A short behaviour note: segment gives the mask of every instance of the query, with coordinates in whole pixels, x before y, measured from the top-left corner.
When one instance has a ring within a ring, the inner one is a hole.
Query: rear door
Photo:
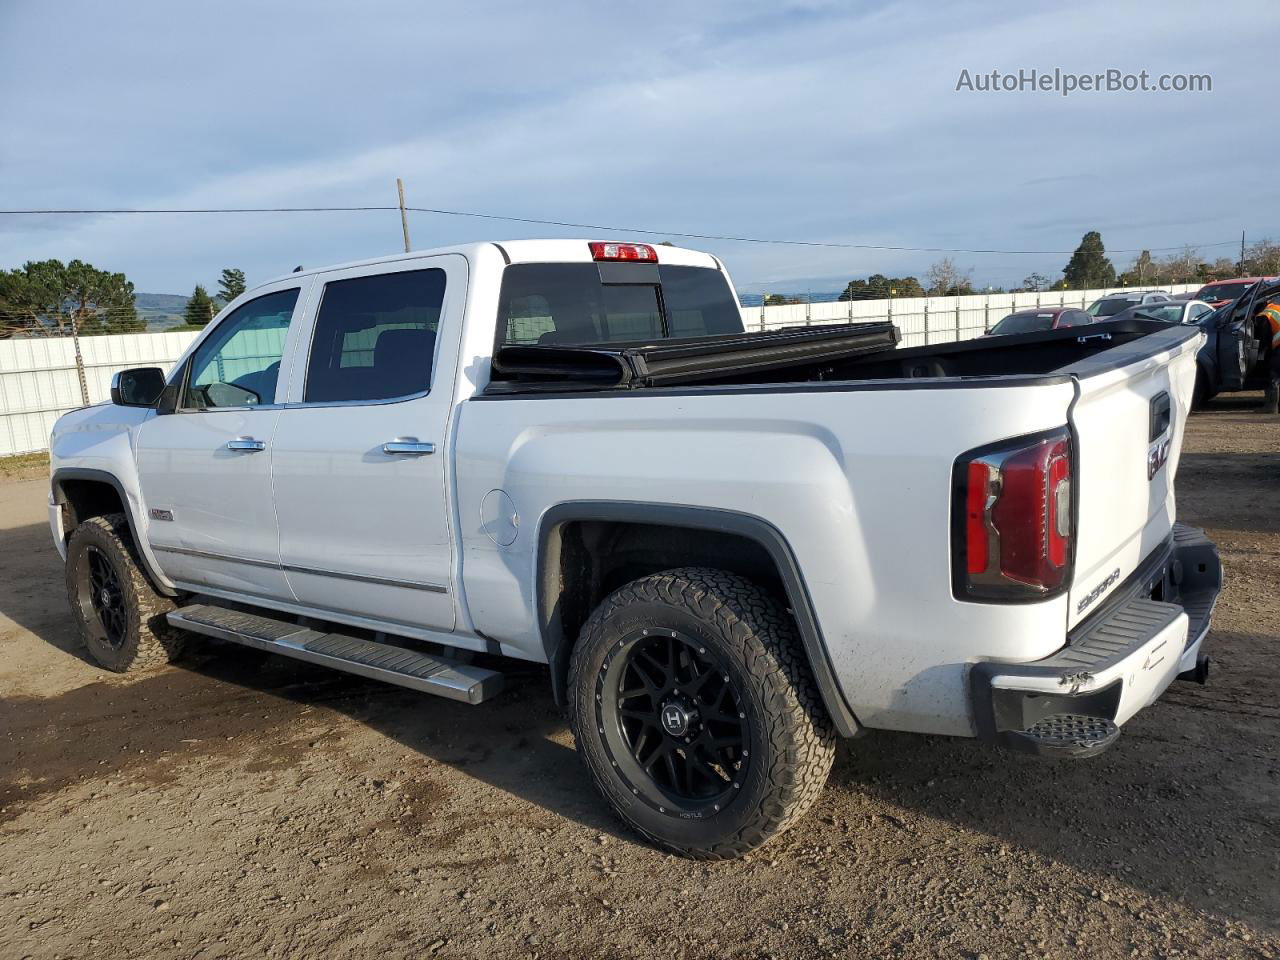
[[[1098,607],[1100,601],[1170,535],[1175,518],[1174,479],[1196,376],[1195,356],[1202,336],[1197,328],[1178,325],[1106,351],[1071,369],[1077,383],[1077,397],[1070,414],[1076,448],[1077,517],[1075,574],[1070,594],[1069,625],[1073,625]]]
[[[290,380],[290,398],[280,416],[272,446],[272,467],[282,566],[297,600],[310,608],[412,628],[451,631],[455,624],[445,438],[450,413],[467,278],[467,262],[461,255],[442,255],[318,275],[309,350],[300,350]]]

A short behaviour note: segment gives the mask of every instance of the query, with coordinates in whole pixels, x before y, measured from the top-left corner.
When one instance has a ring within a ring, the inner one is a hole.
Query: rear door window
[[[315,325],[304,393],[303,402],[369,402],[395,399],[425,393],[430,389],[437,331],[444,298],[446,278],[444,269],[404,271],[333,281],[325,285]]]
[[[655,283],[651,272],[637,273],[645,282],[629,283],[604,282],[595,263],[559,263],[555,264],[514,264],[504,271],[498,318],[498,345],[569,345],[646,342],[672,337],[693,337],[744,332],[736,298],[721,272],[710,268],[659,266]]]

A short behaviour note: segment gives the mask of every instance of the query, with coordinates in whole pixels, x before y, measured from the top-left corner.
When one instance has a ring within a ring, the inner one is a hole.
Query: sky
[[[944,252],[679,239],[677,232],[885,247],[1038,251],[949,254],[982,285],[1013,286],[1034,271],[1056,278],[1085,231],[1099,229],[1118,270],[1140,249],[1197,245],[1204,259],[1238,255],[1239,236],[1280,238],[1280,136],[1275,125],[1280,8],[1276,2],[1152,3],[760,3],[744,0],[667,3],[293,3],[0,0],[0,210],[395,205],[395,177],[404,178],[408,205],[620,227],[608,232],[414,212],[409,223],[415,249],[470,241],[552,236],[676,241],[721,255],[742,292],[828,290],[873,273],[921,276]],[[395,211],[234,215],[0,216],[0,269],[54,256],[126,273],[139,291],[187,294],[197,282],[213,288],[223,266],[242,267],[252,286],[291,269],[396,253],[403,243]],[[1086,74],[1102,71],[1209,74],[1209,92],[987,92],[956,89],[961,76],[1034,69]]]

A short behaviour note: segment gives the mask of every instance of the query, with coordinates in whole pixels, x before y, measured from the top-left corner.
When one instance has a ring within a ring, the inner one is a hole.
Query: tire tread
[[[102,666],[115,672],[140,671],[160,667],[178,658],[185,644],[185,637],[166,622],[165,615],[176,607],[172,601],[156,592],[142,570],[126,516],[120,512],[87,518],[72,535],[72,543],[68,545],[67,588],[74,616],[84,636],[85,627],[81,620],[82,615],[75,600],[74,570],[70,558],[73,544],[78,547],[78,538],[100,540],[94,545],[117,554],[117,571],[126,581],[125,594],[133,623],[137,624],[136,642],[128,638],[124,646],[133,648],[132,656],[126,654],[108,663],[90,646],[90,652]]]
[[[571,689],[579,690],[593,646],[602,638],[604,627],[620,610],[631,604],[658,602],[683,609],[718,630],[749,675],[759,683],[766,710],[769,766],[763,771],[765,786],[756,803],[756,808],[736,833],[703,847],[679,846],[651,833],[619,811],[624,823],[654,844],[695,859],[718,860],[743,856],[790,828],[816,801],[826,783],[834,757],[835,733],[798,640],[794,622],[779,602],[760,586],[737,574],[715,568],[682,567],[647,576],[624,585],[603,601],[584,626],[570,663]],[[599,790],[615,809],[607,785],[608,771],[596,770],[587,751],[580,749]],[[590,733],[582,728],[577,695],[570,698],[574,732],[579,741]]]

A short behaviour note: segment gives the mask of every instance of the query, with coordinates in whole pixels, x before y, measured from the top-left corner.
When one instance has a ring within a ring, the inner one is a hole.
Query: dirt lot
[[[745,861],[703,866],[656,853],[616,826],[588,784],[540,671],[531,667],[495,703],[470,708],[275,658],[255,662],[238,649],[200,643],[181,665],[138,678],[107,675],[85,662],[76,642],[45,520],[43,479],[7,479],[0,489],[0,957],[511,957],[1110,956],[1280,957],[1280,420],[1255,415],[1249,398],[1224,401],[1192,419],[1179,477],[1181,518],[1207,527],[1221,548],[1229,579],[1208,644],[1216,668],[1209,687],[1180,683],[1131,725],[1114,750],[1092,762],[1054,763],[1001,754],[965,741],[877,733],[842,745],[830,786],[808,819],[784,838]]]

